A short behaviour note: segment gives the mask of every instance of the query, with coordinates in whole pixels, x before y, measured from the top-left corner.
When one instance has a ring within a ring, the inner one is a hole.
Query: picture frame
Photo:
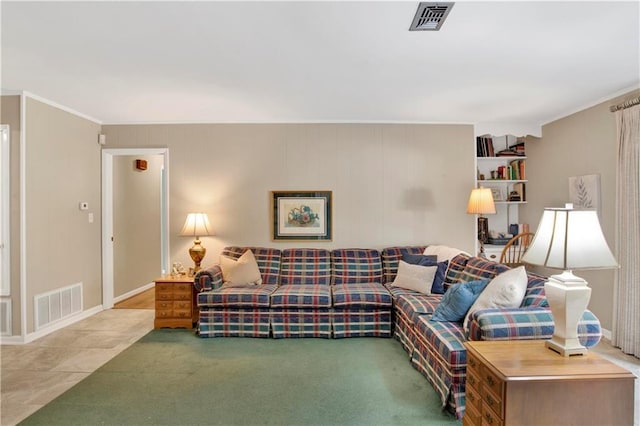
[[[502,194],[502,189],[497,187],[490,187],[492,195],[494,201],[504,201],[503,192]]]
[[[590,174],[592,175],[573,176],[569,178],[569,199],[574,208],[585,209],[595,209],[600,217],[601,181],[600,174]]]
[[[270,197],[271,203],[271,213],[272,241],[284,240],[289,241],[332,241],[332,191],[271,191]]]

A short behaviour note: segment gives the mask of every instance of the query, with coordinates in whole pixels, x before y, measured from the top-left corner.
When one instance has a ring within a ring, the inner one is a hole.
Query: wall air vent
[[[453,6],[455,2],[420,2],[409,31],[438,31],[441,27]]]

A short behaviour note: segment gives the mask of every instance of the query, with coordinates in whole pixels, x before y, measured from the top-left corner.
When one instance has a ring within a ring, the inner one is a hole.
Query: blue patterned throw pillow
[[[450,287],[443,297],[440,303],[435,310],[431,320],[434,321],[462,321],[468,311],[480,294],[488,284],[490,280],[478,280],[474,281],[456,284]]]

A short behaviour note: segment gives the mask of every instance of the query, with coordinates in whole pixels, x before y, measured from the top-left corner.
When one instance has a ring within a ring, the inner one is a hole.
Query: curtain
[[[614,317],[612,335],[612,344],[626,353],[640,357],[640,104],[616,112],[618,151],[616,217],[616,248],[617,258],[620,268],[616,271],[614,297]]]

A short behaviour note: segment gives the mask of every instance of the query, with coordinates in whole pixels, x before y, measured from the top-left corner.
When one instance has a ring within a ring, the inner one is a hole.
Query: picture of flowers
[[[331,240],[331,211],[332,191],[271,191],[272,216],[272,240]]]

